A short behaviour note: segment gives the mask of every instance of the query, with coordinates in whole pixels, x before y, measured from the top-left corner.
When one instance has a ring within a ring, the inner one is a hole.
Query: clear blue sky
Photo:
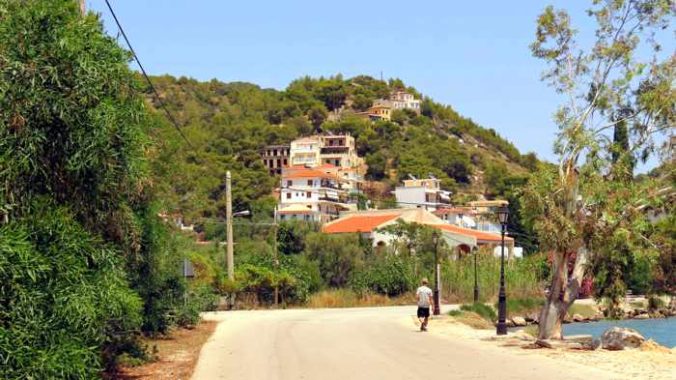
[[[551,116],[559,103],[559,97],[539,79],[545,65],[530,55],[528,46],[533,39],[537,15],[549,4],[566,7],[571,13],[574,23],[586,32],[592,24],[583,12],[589,1],[398,1],[305,1],[119,0],[111,1],[119,18],[147,71],[152,74],[184,75],[202,80],[245,81],[282,90],[292,80],[304,75],[325,76],[340,73],[347,77],[363,74],[379,77],[382,70],[384,78],[397,77],[440,102],[452,105],[457,111],[484,126],[492,128],[511,141],[523,152],[534,151],[542,158],[553,160],[552,145],[556,129]],[[116,36],[117,30],[103,0],[87,0],[87,7],[102,14],[108,32]]]

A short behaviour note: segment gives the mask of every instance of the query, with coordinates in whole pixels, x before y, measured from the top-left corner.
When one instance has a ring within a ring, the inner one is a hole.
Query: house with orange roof
[[[374,246],[384,246],[392,244],[396,237],[388,234],[380,229],[389,225],[394,224],[399,220],[427,225],[440,231],[442,237],[448,246],[454,248],[458,254],[465,254],[482,246],[497,247],[501,245],[501,236],[491,233],[452,225],[447,223],[429,211],[420,208],[396,209],[346,212],[338,219],[325,224],[322,228],[323,232],[329,234],[357,233],[371,240]],[[513,237],[505,236],[505,247],[510,258],[514,255],[514,241]]]

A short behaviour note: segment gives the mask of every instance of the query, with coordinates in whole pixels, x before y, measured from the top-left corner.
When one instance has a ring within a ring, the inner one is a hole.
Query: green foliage
[[[142,302],[127,284],[118,253],[114,248],[94,236],[79,224],[68,210],[41,203],[32,206],[35,212],[32,216],[0,226],[0,332],[0,357],[4,357],[0,372],[0,377],[4,379],[43,378],[95,378],[104,364],[112,365],[117,354],[128,346],[133,346],[133,337],[128,333],[140,327]]]
[[[372,122],[356,116],[354,112],[364,111],[375,99],[388,98],[395,85],[407,88],[399,79],[389,83],[364,76],[345,79],[337,75],[329,78],[302,77],[294,81],[283,91],[265,89],[246,83],[199,82],[188,78],[157,77],[153,80],[196,149],[189,149],[158,113],[152,133],[162,142],[153,165],[160,196],[168,209],[182,213],[187,220],[200,223],[204,219],[224,217],[224,181],[226,168],[232,171],[235,209],[251,209],[256,200],[271,194],[276,181],[267,175],[258,154],[259,150],[269,144],[287,144],[295,138],[315,133],[349,133],[357,139],[357,152],[366,159],[368,166],[367,179],[380,181],[389,179],[390,170],[396,170],[399,180],[409,173],[422,176],[434,173],[448,190],[463,190],[470,187],[476,164],[470,158],[490,156],[492,161],[513,161],[512,171],[522,172],[518,165],[523,161],[535,166],[537,159],[533,156],[522,158],[512,144],[499,137],[495,132],[486,130],[447,107],[425,100],[436,111],[430,116],[420,116],[409,110],[394,112],[393,121]],[[480,143],[488,149],[479,152],[458,143],[457,136]],[[343,110],[338,120],[327,121],[328,111]],[[417,94],[416,89],[408,88],[409,92]]]
[[[294,254],[299,254],[305,250],[306,241],[306,236],[311,232],[316,232],[319,227],[311,223],[293,220],[288,221],[283,221],[279,223],[277,235],[278,246],[280,252],[287,255]]]
[[[0,4],[0,106],[5,111],[0,113],[0,256],[0,327],[0,355],[3,359],[0,378],[97,378],[102,369],[112,369],[120,352],[139,350],[136,338],[141,330],[150,333],[166,331],[168,325],[174,323],[185,286],[178,273],[181,254],[173,248],[171,234],[159,220],[153,202],[155,194],[150,174],[159,175],[165,167],[148,163],[158,156],[158,146],[151,144],[147,134],[161,128],[161,120],[146,114],[135,75],[128,69],[130,55],[118,46],[115,39],[106,35],[98,17],[91,13],[83,17],[74,1],[9,1]],[[196,312],[184,313],[194,319]]]
[[[353,273],[362,267],[364,258],[364,253],[357,236],[349,235],[330,235],[319,233],[312,233],[307,236],[305,254],[308,259],[316,263],[318,267],[325,285],[331,287],[341,287],[347,285],[348,281]]]
[[[369,292],[386,295],[391,297],[401,295],[415,288],[415,281],[413,261],[398,256],[390,255],[385,255],[368,261],[364,267],[352,274],[350,281],[351,288],[358,294],[363,294]]]
[[[505,269],[506,287],[508,299],[535,298],[542,296],[543,283],[547,279],[541,271],[542,261],[541,255],[532,255],[523,259],[515,260],[507,264]],[[474,281],[474,258],[471,254],[456,260],[444,262],[441,266],[442,272],[442,294],[453,302],[460,302],[473,300]],[[478,253],[477,260],[477,275],[481,302],[493,302],[497,299],[498,291],[498,283],[500,267],[500,260],[491,256],[488,252]]]
[[[461,305],[460,310],[462,311],[473,312],[479,315],[488,321],[493,322],[497,320],[497,315],[495,309],[488,305],[480,303],[475,303],[471,304],[465,304]]]
[[[661,298],[653,295],[649,297],[648,298],[648,310],[653,311],[661,309],[665,307],[666,305],[665,301]]]
[[[529,297],[525,298],[508,298],[506,303],[507,307],[507,311],[508,317],[519,316],[523,316],[527,314],[534,313],[538,313],[544,304],[544,298],[540,297]],[[497,310],[498,306],[497,301],[494,305]]]

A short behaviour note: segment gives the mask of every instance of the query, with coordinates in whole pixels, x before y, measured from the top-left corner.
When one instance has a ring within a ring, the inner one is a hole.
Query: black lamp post
[[[479,300],[479,290],[477,272],[477,256],[478,250],[476,247],[473,249],[474,253],[474,295],[473,300],[474,298],[474,303],[477,303]]]
[[[432,236],[434,245],[434,252],[435,274],[435,283],[433,293],[434,310],[433,313],[435,315],[440,315],[440,292],[439,275],[440,275],[439,271],[438,250],[438,242],[439,237],[438,232],[434,231]]]
[[[501,257],[500,280],[498,314],[497,335],[507,335],[506,314],[506,298],[504,272],[504,251],[505,245],[504,241],[509,210],[507,206],[501,206],[497,212],[499,221],[501,225]]]

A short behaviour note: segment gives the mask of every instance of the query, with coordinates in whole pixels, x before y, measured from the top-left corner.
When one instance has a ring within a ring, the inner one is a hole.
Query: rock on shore
[[[622,350],[626,348],[639,348],[645,339],[638,331],[628,328],[612,327],[604,332],[601,337],[601,344],[604,349],[613,350]]]

